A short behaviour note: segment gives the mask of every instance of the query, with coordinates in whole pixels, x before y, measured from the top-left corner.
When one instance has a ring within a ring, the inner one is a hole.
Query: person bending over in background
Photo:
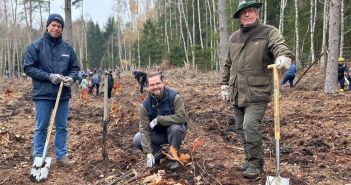
[[[140,87],[140,93],[143,93],[144,86],[146,85],[147,78],[147,74],[145,72],[141,71],[134,70],[133,73],[134,76],[138,83]]]

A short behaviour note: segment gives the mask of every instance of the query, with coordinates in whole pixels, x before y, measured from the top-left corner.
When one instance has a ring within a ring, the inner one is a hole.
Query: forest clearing
[[[272,185],[267,179],[280,177],[290,182],[279,185],[351,185],[351,20],[351,1],[341,0],[103,0],[96,1],[74,0],[3,0],[0,6],[0,185],[33,185],[38,183],[61,185],[137,185]]]
[[[245,179],[237,169],[244,156],[237,134],[232,129],[234,124],[231,106],[219,97],[219,73],[214,72],[204,73],[182,69],[165,70],[165,84],[178,90],[184,99],[189,128],[180,153],[191,154],[195,138],[202,138],[205,142],[192,154],[190,162],[175,172],[171,172],[162,164],[151,170],[146,170],[144,155],[141,151],[132,148],[132,138],[138,130],[138,109],[141,99],[137,84],[130,73],[122,73],[120,91],[114,95],[110,103],[114,102],[117,107],[110,115],[111,119],[108,126],[107,150],[109,161],[105,164],[102,160],[101,150],[102,144],[102,133],[103,97],[92,97],[85,103],[76,96],[70,101],[69,130],[69,157],[76,161],[72,168],[59,168],[53,164],[48,179],[44,184],[113,184],[171,184],[264,184],[268,175],[275,176],[273,117],[271,102],[263,120],[265,171],[258,179],[252,180]],[[292,88],[285,86],[281,88],[281,176],[290,178],[290,184],[351,184],[351,137],[350,118],[351,104],[350,100],[351,91],[327,96],[322,91],[322,75],[315,75],[319,68],[312,68],[296,87]],[[31,80],[14,79],[1,82],[0,115],[0,185],[29,184],[35,184],[30,181],[29,176],[32,160],[32,141],[34,129],[34,109],[30,94],[31,88]],[[49,156],[54,156],[51,142]],[[156,178],[163,178],[156,183]],[[149,177],[149,182],[144,181]]]

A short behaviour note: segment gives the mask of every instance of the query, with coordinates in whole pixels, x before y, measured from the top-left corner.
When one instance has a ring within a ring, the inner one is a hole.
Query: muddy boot
[[[239,165],[239,171],[242,171],[243,172],[247,170],[249,166],[249,162],[248,161],[244,161],[246,162]]]
[[[75,162],[74,161],[70,161],[67,157],[63,157],[65,158],[58,159],[56,162],[58,166],[63,167],[68,167],[72,166]]]
[[[243,176],[246,178],[252,179],[256,179],[263,171],[263,169],[258,169],[253,166],[248,166],[248,168],[243,172]]]
[[[168,168],[172,171],[174,171],[180,167],[180,165],[178,161],[173,160],[168,163]]]

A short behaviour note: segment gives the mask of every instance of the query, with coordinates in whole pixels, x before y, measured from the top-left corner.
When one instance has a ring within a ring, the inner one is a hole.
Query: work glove
[[[148,155],[147,153],[147,167],[151,168],[154,167],[155,163],[155,159],[153,155],[154,154],[149,153]]]
[[[49,77],[50,81],[54,84],[57,84],[64,80],[64,76],[60,74],[53,74],[51,73]]]
[[[222,100],[227,101],[229,101],[229,86],[227,85],[221,85],[221,90],[220,95],[222,99]]]
[[[152,120],[149,125],[150,125],[150,128],[153,129],[157,124],[157,118],[156,118]]]
[[[287,69],[290,67],[291,63],[291,59],[285,56],[278,56],[275,61],[276,65],[277,63],[277,68],[280,69],[284,68]]]
[[[63,85],[67,87],[71,87],[72,86],[74,81],[73,82],[73,78],[69,76],[65,76],[63,80],[64,84]]]

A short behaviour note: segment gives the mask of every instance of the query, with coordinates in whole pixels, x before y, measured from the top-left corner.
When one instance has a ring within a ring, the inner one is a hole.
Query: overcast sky
[[[90,17],[94,22],[98,22],[101,29],[102,28],[103,28],[108,18],[109,17],[114,15],[112,8],[113,8],[113,0],[84,0],[84,19],[88,18],[89,21]],[[53,0],[51,6],[51,13],[58,13],[62,15],[64,18],[64,0]],[[76,9],[73,5],[72,7],[72,17],[73,21],[77,19],[81,16],[81,8]]]

